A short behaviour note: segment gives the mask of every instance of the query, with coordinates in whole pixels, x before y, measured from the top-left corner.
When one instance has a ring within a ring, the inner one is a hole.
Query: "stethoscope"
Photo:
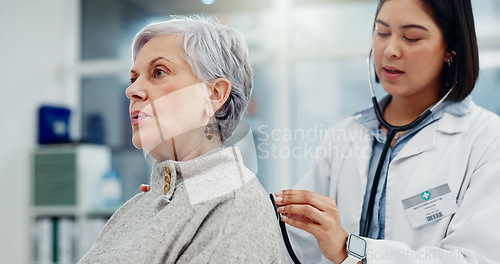
[[[368,204],[365,224],[362,236],[368,237],[371,221],[373,214],[374,203],[383,166],[387,157],[387,154],[393,140],[397,133],[409,130],[414,128],[431,115],[434,110],[446,100],[456,84],[456,82],[444,96],[433,106],[422,113],[419,117],[409,124],[401,126],[393,126],[384,119],[374,92],[371,73],[371,60],[373,49],[371,49],[367,60],[368,80],[372,98],[373,107],[377,118],[380,123],[387,131],[387,135],[374,177],[373,185],[372,185]],[[281,216],[274,201],[274,196],[270,193],[270,198],[274,207],[285,245],[292,261],[297,264],[301,263],[296,256],[290,243],[285,224],[281,219]]]
[[[373,107],[377,118],[380,123],[387,131],[387,135],[379,161],[376,170],[368,204],[365,224],[362,236],[368,237],[371,221],[373,214],[374,203],[383,166],[387,157],[387,153],[396,134],[400,132],[407,131],[416,127],[423,121],[431,115],[434,110],[446,100],[453,89],[454,89],[456,82],[442,98],[432,107],[423,112],[419,117],[409,124],[401,126],[393,126],[384,119],[376,97],[374,93],[371,75],[371,60],[373,49],[371,49],[367,61],[368,76],[370,91],[371,91]]]

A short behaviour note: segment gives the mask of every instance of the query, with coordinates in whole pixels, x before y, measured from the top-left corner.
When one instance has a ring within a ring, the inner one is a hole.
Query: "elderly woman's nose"
[[[131,100],[135,100],[139,101],[141,100],[145,100],[147,95],[145,91],[138,82],[139,81],[136,81],[130,85],[126,90],[125,92],[128,99],[129,98]]]

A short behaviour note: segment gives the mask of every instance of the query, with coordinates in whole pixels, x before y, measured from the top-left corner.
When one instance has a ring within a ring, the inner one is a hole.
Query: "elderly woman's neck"
[[[193,159],[202,155],[216,148],[223,146],[222,141],[217,137],[212,138],[209,140],[204,137],[176,137],[166,141],[148,153],[158,162],[162,162],[166,160],[183,161],[187,161]]]
[[[177,161],[187,161],[198,157],[216,148],[224,146],[220,140],[212,140],[210,141],[206,140],[203,144],[195,145],[190,149],[188,148],[182,149],[184,150],[177,154]]]

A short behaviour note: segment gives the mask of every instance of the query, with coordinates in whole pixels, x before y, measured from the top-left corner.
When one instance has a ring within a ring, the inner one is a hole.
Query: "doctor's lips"
[[[130,113],[130,117],[132,126],[138,126],[142,120],[149,116],[145,113],[140,111],[134,111]]]
[[[383,73],[385,78],[390,80],[394,80],[396,79],[405,73],[405,72],[397,68],[390,66],[384,66],[383,69]]]

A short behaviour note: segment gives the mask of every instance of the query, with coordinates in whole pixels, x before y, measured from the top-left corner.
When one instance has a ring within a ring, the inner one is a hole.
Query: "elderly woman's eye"
[[[137,79],[138,78],[130,78],[130,84],[133,84]]]
[[[154,78],[159,77],[164,74],[165,74],[165,71],[164,71],[160,69],[155,69],[153,75]]]

